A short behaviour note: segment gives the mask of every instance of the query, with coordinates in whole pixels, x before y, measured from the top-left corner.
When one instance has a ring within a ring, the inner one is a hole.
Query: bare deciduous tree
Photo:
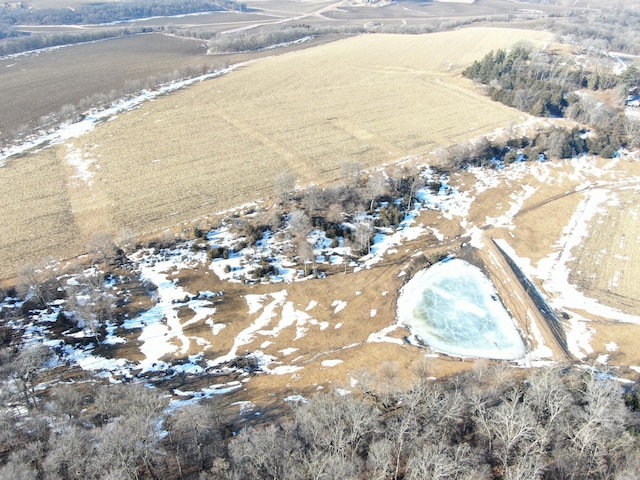
[[[365,253],[370,253],[371,249],[371,238],[373,234],[373,227],[368,219],[362,219],[356,223],[354,239],[356,247],[360,252]]]
[[[629,148],[634,149],[640,148],[640,120],[628,117],[624,125],[624,134],[628,137],[629,141]]]
[[[345,185],[352,187],[354,187],[358,185],[362,172],[362,164],[358,162],[346,161],[341,164],[341,171],[342,179]]]
[[[117,249],[113,236],[109,233],[105,232],[96,232],[91,237],[87,246],[89,254],[93,263],[107,263],[112,261],[116,257]]]
[[[566,478],[611,478],[617,467],[628,454],[632,441],[624,426],[626,409],[622,398],[620,385],[595,369],[584,372],[579,372],[577,382],[577,393],[582,397],[578,399],[581,408],[572,410],[572,417],[569,421],[569,442],[565,458],[567,462],[566,471],[572,472]]]
[[[557,368],[546,368],[535,371],[528,379],[528,388],[524,397],[524,401],[532,410],[535,414],[539,423],[550,428],[552,432],[564,427],[562,421],[563,417],[568,411],[572,402],[572,398],[567,390],[560,377],[560,370]]]
[[[43,464],[47,479],[57,479],[82,480],[88,478],[92,463],[95,461],[95,439],[93,431],[76,425],[63,425],[56,435],[51,437],[49,443],[49,450]]]
[[[343,219],[343,211],[341,206],[337,203],[331,203],[328,208],[326,215],[327,221],[334,223],[340,223]]]
[[[305,441],[316,448],[331,454],[340,456],[345,455],[352,457],[357,453],[376,425],[376,417],[374,413],[374,407],[367,401],[347,396],[340,396],[336,394],[321,394],[313,397],[309,403],[294,408],[294,415],[300,434]]]
[[[288,222],[295,235],[296,236],[305,238],[311,230],[312,226],[311,221],[308,215],[302,210],[296,209],[289,214]]]
[[[100,330],[108,320],[112,320],[113,316],[116,299],[110,288],[107,287],[102,274],[96,273],[89,273],[80,276],[76,282],[68,288],[67,297],[68,307],[72,312],[80,328],[88,328],[91,333],[98,342],[99,340]]]
[[[131,253],[135,249],[136,245],[136,237],[134,231],[130,229],[125,229],[120,232],[116,244],[123,252],[127,253]]]
[[[83,395],[75,385],[71,384],[59,384],[53,388],[50,395],[52,408],[59,416],[64,416],[69,420],[73,420],[78,418],[83,407]]]
[[[537,96],[532,88],[522,88],[514,91],[514,106],[518,109],[522,111],[530,111],[537,100]]]
[[[374,203],[377,198],[383,195],[387,192],[388,188],[387,181],[382,172],[376,172],[368,178],[364,187],[363,197],[370,201],[369,210],[373,210]]]
[[[41,306],[45,306],[49,300],[49,296],[44,285],[44,277],[42,269],[33,264],[27,264],[21,268],[18,274],[16,287],[19,294],[26,298],[31,297]]]
[[[287,201],[291,199],[291,197],[295,190],[296,184],[296,177],[292,172],[286,171],[281,173],[280,173],[276,179],[276,192],[282,202]]]
[[[38,472],[31,464],[31,460],[12,456],[7,463],[0,468],[0,478],[3,478],[15,480],[38,480],[39,477]]]
[[[52,357],[52,350],[43,344],[33,344],[22,347],[13,361],[8,367],[10,374],[14,381],[18,389],[21,393],[26,405],[30,410],[38,406],[39,401],[35,390],[39,380],[41,372],[47,361]]]
[[[424,479],[439,480],[461,478],[466,474],[475,473],[476,478],[483,478],[480,472],[476,470],[476,465],[473,464],[470,449],[467,445],[460,445],[456,447],[451,447],[441,442],[437,443],[427,442],[415,449],[408,461],[407,467],[406,480],[413,480]]]
[[[179,469],[182,470],[182,466],[198,465],[200,469],[204,469],[209,465],[216,454],[220,454],[221,440],[219,417],[211,405],[189,405],[178,410],[172,417],[170,439],[176,453]]]
[[[311,213],[315,212],[323,208],[324,198],[323,191],[318,186],[312,185],[306,189],[304,193],[303,200],[304,206],[307,211]]]
[[[237,478],[287,478],[286,474],[292,467],[292,463],[296,458],[295,452],[301,447],[289,425],[285,423],[281,428],[272,425],[258,429],[251,428],[242,430],[229,446],[229,453],[234,465],[235,474]]]
[[[166,399],[142,385],[134,384],[118,389],[120,394],[118,407],[122,412],[119,417],[114,418],[97,433],[97,451],[96,462],[92,463],[93,474],[108,471],[115,472],[122,478],[138,479],[139,475],[138,471],[141,464],[152,478],[156,478],[155,467],[156,459],[163,454],[160,442],[160,427],[163,421],[162,413],[167,403]]]
[[[303,264],[305,278],[308,274],[308,267],[309,263],[313,263],[315,266],[315,257],[313,247],[307,240],[306,238],[297,238],[295,244],[296,242],[296,251],[301,263]]]
[[[366,464],[368,471],[368,478],[375,480],[383,480],[388,478],[392,471],[394,452],[394,443],[388,439],[381,439],[373,442],[369,445]]]
[[[509,479],[509,472],[513,464],[517,464],[520,458],[540,456],[544,451],[547,439],[536,431],[536,424],[533,413],[529,408],[518,400],[519,392],[514,390],[505,401],[495,408],[491,409],[488,423],[483,426],[492,440],[492,452],[499,460],[503,471]],[[540,471],[528,472],[530,478],[534,479],[539,475]]]

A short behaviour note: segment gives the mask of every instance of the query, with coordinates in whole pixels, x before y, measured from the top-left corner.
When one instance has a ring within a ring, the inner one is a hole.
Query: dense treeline
[[[301,28],[291,28],[261,33],[218,36],[207,43],[209,54],[245,52],[274,47],[275,46],[300,40],[312,36],[309,28],[299,27]]]
[[[489,86],[489,93],[493,99],[538,116],[564,116],[569,106],[580,99],[572,93],[580,89],[605,90],[620,86],[625,93],[631,88],[640,84],[640,72],[634,67],[627,68],[622,75],[616,75],[609,67],[598,70],[582,68],[578,65],[570,65],[565,58],[542,51],[533,51],[525,46],[518,46],[509,52],[501,50],[487,54],[482,60],[476,61],[462,73],[468,78],[471,78]]]
[[[0,56],[10,55],[27,51],[59,46],[76,44],[126,36],[149,32],[153,29],[142,27],[129,27],[127,28],[115,28],[87,31],[75,31],[48,33],[43,33],[24,35],[14,35],[4,38],[0,43]]]
[[[352,35],[370,32],[417,34],[429,33],[457,28],[473,23],[473,20],[454,20],[450,21],[432,21],[417,25],[400,26],[396,25],[372,26],[312,26],[304,24],[263,32],[250,34],[243,32],[221,36],[217,31],[200,28],[180,27],[173,25],[138,28],[129,27],[119,29],[113,28],[95,32],[90,31],[55,33],[27,33],[19,30],[11,25],[3,25],[0,20],[0,56],[55,46],[66,45],[153,31],[164,32],[177,36],[207,40],[210,53],[232,53],[258,50],[297,40],[307,36],[332,35]]]
[[[24,34],[11,26],[5,25],[0,24],[0,40],[7,38],[17,37],[18,36],[22,35]]]
[[[93,31],[77,31],[46,33],[30,33],[21,31],[15,26],[23,24],[40,25],[106,24],[141,18],[187,14],[226,10],[244,10],[246,5],[230,0],[209,1],[205,0],[179,0],[170,2],[154,0],[139,0],[131,3],[125,2],[87,4],[74,9],[65,8],[53,9],[0,8],[0,56],[49,47],[73,44],[148,32],[154,29],[137,27],[115,28]],[[211,33],[204,37],[209,38],[215,34]]]
[[[611,106],[584,91],[610,90],[615,89],[620,104],[624,104],[629,92],[640,84],[640,72],[634,67],[629,67],[620,75],[613,73],[610,67],[598,69],[586,68],[569,63],[567,59],[547,52],[535,51],[525,46],[518,46],[509,52],[501,50],[487,54],[482,60],[476,61],[462,73],[466,76],[486,85],[490,98],[536,116],[565,117],[590,125],[595,130],[581,141],[573,134],[564,136],[572,141],[561,148],[563,152],[592,153],[610,158],[620,147],[638,147],[638,122],[626,116],[622,111]]]
[[[545,27],[557,33],[561,41],[575,45],[581,45],[590,50],[606,53],[610,51],[623,52],[636,55],[640,54],[640,12],[636,9],[606,8],[602,11],[593,11],[587,10],[561,18],[557,17],[550,18],[545,22]]]
[[[245,6],[232,0],[219,0],[215,1],[203,0],[175,0],[171,1],[155,0],[136,0],[132,2],[117,2],[113,3],[103,2],[92,4],[84,4],[75,9],[67,8],[31,9],[25,6],[21,8],[0,8],[0,24],[11,25],[27,24],[32,25],[60,25],[83,24],[98,24],[161,16],[171,16],[225,10],[244,10]]]
[[[507,164],[532,160],[545,160],[549,158],[573,158],[586,153],[598,151],[605,157],[610,157],[616,152],[612,150],[603,150],[610,144],[602,145],[599,137],[590,136],[584,131],[576,127],[570,130],[561,128],[554,128],[547,131],[524,137],[511,136],[506,142],[494,142],[483,137],[479,141],[462,143],[443,149],[440,153],[442,164],[458,167],[474,166],[499,168]]]
[[[39,381],[51,380],[51,372],[42,372],[52,354],[45,346],[30,346],[17,351],[1,349],[2,405],[0,412],[0,478],[41,479],[285,479],[334,478],[401,479],[541,479],[631,479],[640,469],[639,415],[640,391],[637,386],[622,388],[618,382],[592,369],[546,368],[525,372],[503,365],[488,367],[481,365],[465,374],[433,381],[425,365],[416,372],[416,381],[408,390],[397,387],[397,368],[392,362],[381,365],[379,377],[358,371],[356,389],[351,394],[319,393],[308,399],[296,396],[277,418],[257,423],[258,415],[248,424],[224,396],[168,409],[166,397],[143,385],[102,384],[82,378],[45,389],[35,388]],[[29,406],[28,415],[20,406]]]

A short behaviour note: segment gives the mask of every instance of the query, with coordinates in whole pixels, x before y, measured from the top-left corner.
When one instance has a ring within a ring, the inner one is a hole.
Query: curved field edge
[[[526,119],[522,114],[486,99],[459,78],[460,70],[492,49],[505,48],[522,39],[543,44],[551,35],[536,31],[482,28],[413,36],[371,34],[259,61],[234,72],[146,104],[137,110],[125,113],[66,145],[55,146],[10,162],[0,173],[5,190],[1,206],[4,233],[0,247],[0,275],[6,278],[26,263],[39,261],[43,256],[68,257],[82,253],[91,235],[102,230],[116,234],[128,229],[138,235],[148,235],[247,202],[273,195],[276,177],[283,171],[294,171],[300,185],[331,182],[339,177],[343,162],[358,162],[369,168],[411,156],[426,157],[438,147],[465,140]],[[77,169],[90,174],[90,181]]]

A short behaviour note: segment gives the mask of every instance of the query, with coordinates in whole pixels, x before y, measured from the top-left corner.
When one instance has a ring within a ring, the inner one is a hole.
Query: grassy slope
[[[28,260],[38,261],[44,253],[57,257],[80,253],[90,234],[104,229],[116,234],[126,228],[143,235],[271,194],[277,175],[284,170],[295,171],[301,184],[335,181],[344,161],[357,161],[369,168],[411,155],[427,155],[439,146],[473,137],[519,120],[523,116],[471,91],[470,85],[455,78],[461,68],[492,49],[506,47],[523,38],[541,42],[549,37],[541,32],[499,29],[469,29],[419,36],[381,35],[363,36],[256,62],[228,75],[165,97],[104,125],[66,146],[59,146],[16,160],[0,171],[0,181],[5,187],[3,223],[15,239],[31,239],[27,244],[3,240],[0,249],[1,276],[9,275]],[[11,182],[23,162],[35,162],[42,167],[30,171],[28,183],[48,186],[52,177],[62,182],[45,202],[50,205],[69,205],[58,209],[59,220],[43,219],[38,205],[44,201],[42,189],[25,187],[23,177]],[[91,168],[95,174],[91,185],[78,181],[65,161],[70,151],[80,151],[94,162]],[[63,223],[69,228],[53,228]],[[54,155],[56,161],[45,162]]]

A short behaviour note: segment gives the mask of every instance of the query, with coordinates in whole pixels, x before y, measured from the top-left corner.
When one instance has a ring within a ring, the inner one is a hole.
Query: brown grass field
[[[151,102],[112,121],[66,145],[55,146],[12,161],[0,171],[0,179],[5,189],[1,207],[6,232],[0,246],[1,275],[9,275],[27,262],[37,262],[42,256],[65,257],[83,252],[88,238],[98,230],[118,234],[126,228],[144,236],[240,204],[271,196],[277,175],[286,170],[294,171],[301,186],[313,182],[326,183],[337,179],[344,161],[357,161],[367,168],[394,162],[404,157],[427,155],[438,147],[474,137],[524,118],[521,114],[493,102],[472,90],[471,84],[457,77],[462,67],[492,49],[523,39],[539,41],[549,38],[545,33],[498,29],[473,29],[419,36],[370,35],[344,40],[315,48],[260,60],[232,73]],[[74,177],[78,173],[68,163],[71,154],[90,162],[91,184]]]
[[[23,125],[32,125],[42,117],[59,112],[64,105],[77,105],[82,100],[101,93],[126,90],[128,84],[154,79],[153,84],[164,82],[167,75],[190,69],[195,72],[218,69],[229,64],[274,55],[268,51],[243,54],[206,55],[206,43],[200,40],[182,38],[160,34],[145,34],[41,51],[16,57],[0,58],[0,83],[2,90],[0,97],[0,136]],[[300,49],[309,48],[333,39],[325,36],[296,47]],[[235,23],[230,25],[220,24],[222,28],[231,28]],[[282,53],[288,51],[291,47],[281,48]]]
[[[401,327],[388,334],[386,341],[372,343],[369,339],[372,333],[380,332],[396,323],[396,303],[400,289],[409,277],[425,264],[425,258],[436,252],[449,252],[464,256],[469,255],[482,262],[497,288],[502,300],[523,332],[529,351],[545,346],[551,354],[547,359],[563,363],[577,360],[563,354],[536,308],[492,245],[491,238],[505,238],[523,261],[534,266],[555,251],[567,224],[585,196],[585,190],[575,190],[586,182],[606,181],[615,192],[621,184],[629,184],[623,177],[638,178],[640,162],[627,159],[615,164],[605,160],[592,159],[590,168],[577,168],[570,162],[550,162],[542,166],[531,164],[516,179],[510,179],[508,173],[492,172],[493,187],[483,192],[475,172],[456,171],[450,182],[475,199],[466,217],[449,216],[437,211],[425,211],[418,218],[419,223],[436,229],[445,236],[440,242],[430,233],[408,242],[370,269],[344,274],[339,266],[324,279],[284,285],[280,284],[237,285],[219,281],[204,264],[199,268],[182,271],[178,276],[181,285],[189,292],[223,289],[226,296],[212,316],[213,320],[227,326],[214,336],[205,324],[190,327],[191,354],[203,352],[205,359],[213,359],[229,351],[237,334],[251,324],[263,311],[248,314],[247,294],[266,295],[265,306],[273,301],[278,292],[286,290],[286,300],[274,309],[274,319],[256,334],[251,342],[241,346],[238,353],[261,351],[276,358],[270,369],[279,365],[299,367],[298,371],[275,375],[258,375],[230,397],[234,400],[250,400],[261,408],[294,393],[310,394],[320,387],[353,389],[352,381],[365,370],[384,379],[391,375],[395,387],[411,380],[415,370],[426,362],[428,371],[435,376],[457,373],[492,362],[448,357],[402,342],[393,344],[389,339],[401,340],[411,332]],[[590,348],[580,359],[588,364],[601,362],[601,355],[608,355],[607,363],[619,376],[634,380],[639,375],[628,366],[640,366],[640,354],[636,347],[640,324],[610,321],[594,312],[583,312],[567,306],[565,311],[584,318],[578,322],[588,331]],[[570,252],[578,259],[590,258],[594,252],[588,238],[602,238],[597,229],[607,229],[610,237],[618,237],[627,227],[615,217],[611,223],[592,218],[586,242]],[[285,304],[312,317],[316,323],[306,325],[309,329],[303,337],[296,339],[296,324],[271,334],[285,314]],[[524,187],[537,189],[516,212],[513,223],[507,226],[493,225],[510,208],[509,201],[523,191]],[[484,247],[470,253],[458,247],[469,239],[464,234],[470,225],[479,226]],[[190,386],[195,389],[211,383],[211,377],[189,378]],[[634,284],[620,281],[612,293],[622,295]],[[335,300],[347,302],[346,308],[336,314],[332,305]],[[575,325],[571,322],[563,322],[568,337],[573,337]],[[624,272],[633,272],[638,259],[625,266]],[[618,306],[609,298],[603,298],[595,294],[605,305]],[[326,360],[342,360],[333,366],[322,364]],[[638,300],[637,292],[628,292],[629,298]],[[607,270],[591,269],[606,276]],[[293,353],[284,353],[287,348],[297,348]],[[202,343],[212,345],[202,350]]]

